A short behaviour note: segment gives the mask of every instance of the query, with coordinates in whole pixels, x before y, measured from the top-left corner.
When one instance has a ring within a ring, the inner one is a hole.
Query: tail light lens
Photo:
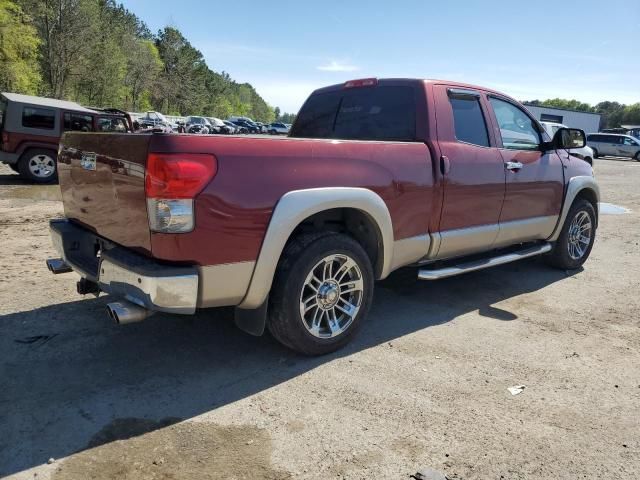
[[[217,172],[217,161],[213,155],[203,154],[158,154],[152,153],[148,157],[145,179],[145,189],[150,229],[155,232],[172,233],[185,233],[194,229],[194,199],[214,177]]]

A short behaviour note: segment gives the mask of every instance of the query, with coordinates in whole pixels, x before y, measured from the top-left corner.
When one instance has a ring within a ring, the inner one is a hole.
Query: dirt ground
[[[358,339],[344,351],[323,358],[307,359],[287,351],[268,337],[254,338],[234,329],[229,308],[202,312],[194,317],[157,315],[142,323],[117,327],[106,318],[106,297],[79,297],[75,292],[76,273],[53,276],[45,268],[45,258],[55,255],[48,237],[47,220],[63,214],[56,186],[27,186],[4,165],[0,170],[0,476],[19,479],[326,479],[406,479],[427,465],[453,479],[638,479],[640,470],[640,162],[598,158],[595,168],[604,201],[631,209],[622,215],[602,215],[596,245],[583,271],[557,272],[536,259],[432,283],[415,281],[416,270],[406,269],[377,285],[373,310]],[[513,397],[506,388],[522,384],[527,388]]]

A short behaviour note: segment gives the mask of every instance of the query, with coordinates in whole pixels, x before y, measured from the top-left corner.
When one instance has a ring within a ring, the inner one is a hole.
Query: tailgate
[[[123,246],[150,253],[151,247],[145,193],[145,167],[151,135],[135,134],[93,133],[66,133],[61,142],[61,152],[58,158],[59,179],[65,215],[69,219],[85,226],[97,234]]]

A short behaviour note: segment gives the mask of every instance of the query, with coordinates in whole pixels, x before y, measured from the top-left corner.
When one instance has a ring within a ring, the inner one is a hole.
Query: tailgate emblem
[[[94,153],[87,153],[82,155],[80,164],[83,169],[90,170],[96,170],[96,154]]]

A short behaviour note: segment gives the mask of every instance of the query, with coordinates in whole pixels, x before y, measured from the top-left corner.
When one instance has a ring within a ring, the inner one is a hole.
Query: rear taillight
[[[362,87],[377,86],[378,82],[377,78],[368,78],[364,79],[359,79],[347,81],[344,85],[344,88],[353,88]]]
[[[145,191],[147,202],[150,229],[155,232],[172,233],[185,233],[194,229],[194,199],[214,177],[217,171],[217,161],[213,155],[203,154],[163,154],[153,153],[148,156],[145,178]]]

